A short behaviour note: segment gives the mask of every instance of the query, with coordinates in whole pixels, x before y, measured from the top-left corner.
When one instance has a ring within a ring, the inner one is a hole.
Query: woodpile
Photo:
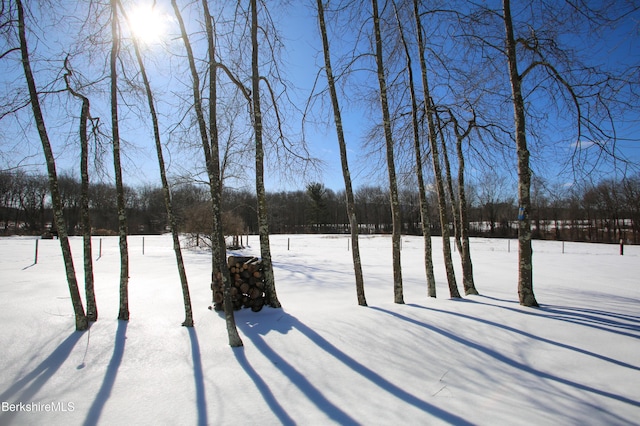
[[[264,290],[265,286],[262,261],[255,257],[230,256],[227,261],[231,279],[231,298],[235,311],[244,308],[250,308],[253,312],[257,312],[261,310],[265,303],[265,295]],[[223,286],[220,272],[218,272],[212,285],[213,289],[214,309],[220,311],[224,309],[223,304]]]

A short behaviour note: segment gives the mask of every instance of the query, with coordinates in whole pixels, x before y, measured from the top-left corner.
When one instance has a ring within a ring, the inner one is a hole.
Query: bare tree
[[[252,54],[251,59],[252,103],[252,117],[254,130],[257,204],[258,224],[262,262],[264,270],[266,303],[273,308],[280,308],[281,306],[276,293],[275,280],[273,269],[269,239],[269,227],[264,176],[263,118],[261,108],[260,83],[261,79],[259,66],[258,21],[257,0],[250,0],[251,16],[251,38]]]
[[[129,317],[128,291],[129,271],[129,265],[127,235],[128,234],[125,198],[125,191],[122,174],[121,155],[121,149],[118,112],[118,74],[117,67],[120,44],[120,27],[118,13],[117,0],[110,0],[111,20],[111,34],[112,40],[110,58],[110,91],[111,113],[113,158],[115,177],[118,220],[118,229],[120,257],[120,298],[118,319],[127,321]]]
[[[187,55],[192,81],[192,93],[199,132],[209,180],[211,217],[213,233],[212,238],[212,283],[215,276],[214,271],[220,270],[222,279],[225,297],[224,307],[230,347],[238,347],[243,345],[237,330],[230,300],[230,278],[224,255],[224,244],[220,245],[223,240],[220,213],[220,191],[219,158],[213,159],[206,121],[204,115],[200,90],[200,79],[196,66],[193,51],[180,10],[177,5],[176,0],[172,0],[172,6],[180,27],[181,35]],[[210,45],[208,50],[210,62],[213,66],[215,56]],[[211,25],[208,8],[205,12],[206,25]],[[208,43],[214,42],[208,37]],[[208,32],[208,36],[213,35]]]
[[[468,39],[473,41],[476,51],[470,54],[482,62],[482,68],[491,70],[490,80],[497,84],[489,89],[511,105],[514,126],[510,132],[516,156],[517,168],[519,271],[518,284],[519,302],[525,306],[538,306],[533,290],[533,260],[531,220],[534,216],[531,197],[532,173],[541,154],[561,152],[574,179],[584,172],[588,174],[606,161],[612,161],[614,171],[621,165],[627,167],[629,163],[617,150],[620,117],[637,113],[637,63],[627,58],[621,61],[613,55],[603,63],[598,51],[601,34],[612,35],[623,19],[631,20],[640,9],[632,2],[551,2],[545,1],[524,5],[505,0],[497,10],[476,3],[468,21]],[[552,123],[554,134],[552,138],[545,137],[546,127]],[[568,145],[574,148],[573,154],[565,155]],[[495,64],[503,65],[506,75],[497,68]],[[570,32],[573,37],[563,37]]]
[[[394,285],[394,303],[404,303],[401,262],[401,227],[402,223],[400,215],[400,207],[395,166],[393,133],[389,108],[383,51],[383,44],[381,35],[380,20],[377,0],[372,0],[372,14],[374,27],[375,47],[375,56],[377,68],[377,75],[379,86],[380,103],[383,121],[384,134],[386,145],[386,155],[389,183],[392,220],[392,249]]]
[[[65,266],[66,275],[75,316],[75,325],[77,331],[86,330],[89,325],[82,303],[77,282],[72,256],[64,219],[57,179],[56,165],[45,123],[30,62],[30,56],[27,43],[25,17],[23,5],[21,0],[16,0],[18,32],[20,45],[21,58],[26,81],[28,87],[32,109],[47,164],[48,177],[55,222],[58,229],[60,243]]]
[[[80,149],[81,155],[80,161],[81,177],[81,217],[83,241],[84,271],[87,317],[89,321],[95,321],[99,318],[95,296],[92,252],[91,235],[91,222],[89,208],[89,177],[88,168],[89,134],[87,126],[88,122],[92,120],[90,113],[90,102],[88,98],[73,89],[70,84],[70,80],[72,73],[67,58],[65,61],[65,68],[66,72],[64,76],[67,89],[73,96],[81,100],[82,103],[81,108],[79,130]]]
[[[451,112],[451,117],[456,140],[456,150],[458,161],[457,191],[458,199],[458,206],[460,237],[460,252],[463,275],[463,287],[466,295],[475,295],[479,294],[475,286],[470,249],[468,212],[467,199],[465,187],[465,161],[462,147],[464,140],[468,137],[470,132],[474,129],[475,123],[475,116],[470,120],[466,129],[461,128],[456,117]]]
[[[442,157],[442,161],[444,168],[444,172],[446,199],[451,210],[451,216],[453,221],[454,231],[454,242],[459,252],[461,252],[459,208],[453,186],[453,180],[451,170],[451,164],[449,160],[449,150],[446,133],[446,123],[443,123],[440,117],[440,113],[434,105],[434,115],[437,127],[437,134],[439,137]]]
[[[346,143],[344,135],[342,117],[331,61],[331,57],[326,27],[323,0],[317,0],[317,10],[321,36],[323,44],[323,51],[325,63],[325,72],[329,88],[340,154],[342,171],[345,184],[345,195],[351,236],[352,254],[356,284],[356,289],[358,304],[362,306],[367,306],[364,288],[364,282],[359,248],[358,227],[358,222],[356,214],[355,202],[348,162]]]
[[[415,171],[417,179],[421,221],[424,244],[424,256],[428,294],[429,297],[436,297],[436,286],[432,255],[432,247],[429,214],[423,170],[423,161],[418,102],[414,81],[412,59],[407,41],[404,34],[404,28],[394,1],[394,7],[401,39],[404,50],[407,63],[406,67],[408,76],[407,77],[411,101],[411,124],[413,132],[413,143],[415,162]]]
[[[503,15],[505,26],[507,58],[514,110],[515,134],[518,162],[518,198],[519,202],[518,225],[519,261],[518,293],[521,305],[534,307],[538,306],[533,290],[533,272],[530,213],[531,207],[530,189],[531,185],[531,172],[529,162],[530,155],[527,144],[525,117],[525,105],[521,86],[523,77],[518,70],[518,59],[512,19],[511,14],[510,0],[503,0]]]
[[[431,96],[425,55],[425,44],[423,36],[423,28],[419,11],[419,4],[418,0],[414,0],[414,16],[416,24],[423,95],[428,126],[429,135],[428,137],[431,150],[432,163],[435,177],[443,244],[443,253],[445,261],[445,266],[450,295],[453,298],[459,298],[460,296],[457,286],[451,253],[449,227],[447,219],[446,208],[445,191],[440,163],[435,121],[434,117],[435,113],[435,107]]]
[[[182,289],[185,312],[185,319],[181,325],[188,327],[193,327],[193,319],[191,299],[189,289],[188,282],[180,245],[179,234],[173,209],[173,203],[167,177],[158,119],[153,94],[144,63],[137,38],[134,35],[132,40],[146,95],[150,114],[152,122],[154,138],[161,180],[163,197],[167,218],[171,231],[175,256]],[[122,10],[126,20],[129,21],[120,1],[118,0],[119,6]]]
[[[226,246],[224,237],[221,211],[222,177],[220,166],[217,103],[217,70],[220,65],[216,62],[215,41],[213,30],[213,19],[209,11],[207,0],[202,0],[203,6],[208,47],[209,67],[209,108],[209,128],[211,143],[210,148],[203,145],[203,149],[209,149],[210,157],[204,156],[207,160],[207,169],[209,174],[213,214],[213,224],[212,247],[214,257],[218,259],[218,263],[213,272],[219,269],[223,284],[224,310],[230,346],[235,347],[243,345],[236,326],[231,297],[231,280],[226,260]]]

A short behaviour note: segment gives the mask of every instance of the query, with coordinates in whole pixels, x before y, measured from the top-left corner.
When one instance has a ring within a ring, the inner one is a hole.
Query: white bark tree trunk
[[[521,78],[519,74],[515,40],[509,0],[503,0],[503,15],[505,23],[506,43],[506,50],[514,110],[516,149],[517,149],[519,214],[518,222],[519,266],[518,289],[520,305],[534,307],[538,306],[533,290],[532,239],[530,218],[531,202],[530,198],[531,176],[529,161],[530,154],[527,145],[525,115],[525,107],[521,89]]]
[[[327,78],[333,110],[337,136],[339,146],[342,170],[345,184],[345,191],[348,217],[350,226],[352,251],[352,255],[356,284],[356,289],[358,304],[362,306],[367,306],[364,288],[364,282],[359,248],[358,227],[358,223],[356,215],[355,202],[349,168],[348,164],[346,142],[344,136],[342,118],[331,62],[330,51],[326,28],[323,0],[317,0],[317,8],[325,62],[325,71]]]
[[[111,104],[112,138],[113,157],[115,178],[118,220],[118,229],[120,256],[121,260],[120,279],[120,298],[118,320],[129,320],[128,292],[129,270],[129,265],[127,235],[127,222],[124,189],[120,153],[120,144],[118,110],[117,62],[119,49],[120,33],[117,5],[117,0],[111,0],[111,25],[112,45],[110,58]]]
[[[55,224],[58,230],[59,240],[64,261],[65,270],[75,317],[75,326],[78,331],[86,330],[89,325],[82,303],[77,282],[72,256],[63,214],[63,208],[58,185],[55,161],[45,123],[31,66],[26,36],[25,22],[23,5],[21,0],[16,0],[18,16],[18,28],[23,69],[30,97],[30,101],[43,150],[47,166],[49,187],[52,201]]]
[[[441,226],[446,275],[451,298],[459,298],[460,296],[457,286],[451,253],[449,228],[447,219],[446,208],[445,191],[440,164],[434,116],[434,106],[431,98],[427,75],[427,68],[425,58],[425,44],[423,38],[423,32],[418,5],[418,0],[414,0],[414,11],[417,33],[422,84],[425,107],[429,130],[429,141],[431,149],[432,163],[435,177],[439,208],[439,214]]]
[[[386,154],[389,182],[392,220],[392,242],[394,303],[404,303],[401,261],[401,226],[400,207],[395,166],[394,151],[394,146],[389,108],[387,94],[387,88],[383,55],[382,42],[380,27],[380,21],[377,0],[372,0],[372,5],[375,41],[375,55],[377,67],[377,74],[380,91],[380,98],[383,120],[383,124],[386,146]]]
[[[269,227],[265,185],[264,180],[264,156],[260,85],[258,41],[257,39],[258,29],[257,4],[256,0],[251,0],[251,24],[252,58],[253,126],[254,127],[255,147],[256,182],[257,204],[258,224],[261,254],[264,271],[266,304],[274,308],[282,307],[277,296],[271,254],[269,238]]]
[[[162,144],[159,127],[158,117],[156,112],[152,89],[147,75],[146,68],[140,50],[138,42],[134,36],[133,43],[136,57],[142,77],[152,122],[155,145],[162,187],[163,197],[168,222],[171,230],[173,245],[181,286],[185,311],[185,319],[182,324],[183,326],[190,327],[194,325],[190,292],[179,239],[179,233],[177,228],[175,216],[173,212],[173,204],[169,184],[166,175],[166,170],[162,148]]]

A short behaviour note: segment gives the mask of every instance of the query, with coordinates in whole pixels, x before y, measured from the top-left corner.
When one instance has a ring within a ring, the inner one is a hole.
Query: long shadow
[[[457,342],[469,349],[472,349],[482,353],[500,362],[536,377],[545,379],[599,396],[607,398],[636,407],[640,407],[640,402],[629,398],[566,379],[554,375],[540,370],[513,359],[501,353],[447,331],[392,311],[377,307],[370,308],[426,329],[447,338]],[[629,419],[625,419],[614,413],[607,411],[600,407],[601,411],[615,418],[623,424],[629,423]]]
[[[238,362],[249,376],[253,380],[261,394],[273,413],[277,416],[282,425],[296,425],[295,421],[288,415],[280,403],[276,399],[268,385],[253,367],[248,360],[244,351],[244,347],[237,348],[234,348],[233,352]]]
[[[88,412],[84,425],[88,426],[97,424],[105,405],[111,394],[119,368],[122,362],[124,354],[126,339],[126,333],[128,325],[128,321],[119,320],[115,338],[114,351],[111,359],[108,365],[103,382]]]
[[[448,412],[425,401],[397,386],[342,351],[332,344],[309,327],[290,314],[283,312],[278,322],[280,333],[292,328],[298,330],[315,344],[351,369],[400,400],[451,424],[466,426],[473,424],[454,414]],[[325,397],[299,372],[289,365],[283,358],[270,348],[260,335],[260,330],[255,327],[249,327],[243,331],[263,353],[270,360],[302,390],[316,405],[341,424],[359,424],[339,408],[327,401]]]
[[[532,310],[526,310],[488,303],[477,300],[475,302],[522,314],[558,320],[570,323],[584,326],[640,340],[640,322],[640,318],[632,315],[625,315],[599,310],[590,310],[567,307],[548,305],[541,305],[538,309]],[[483,296],[479,296],[482,298],[500,301],[504,300]]]
[[[542,311],[546,313],[553,314],[547,317],[559,320],[611,332],[625,336],[640,339],[640,334],[634,334],[622,330],[640,333],[640,324],[636,324],[630,323],[635,320],[625,320],[626,322],[614,319],[614,314],[603,311],[595,312],[582,311],[572,308],[549,305],[542,305]]]
[[[339,424],[344,425],[355,425],[360,424],[339,407],[327,399],[301,372],[296,369],[268,345],[260,334],[256,332],[250,327],[242,327],[246,324],[239,324],[245,335],[251,339],[255,347],[262,352],[264,356],[268,359],[286,376],[290,379],[292,383],[300,389],[308,398],[312,402],[329,417]],[[271,401],[266,400],[271,406],[280,407],[274,397]],[[282,408],[279,415],[289,420],[290,418]],[[286,323],[283,322],[278,324],[282,326]],[[242,361],[242,352],[240,355],[240,361]],[[236,351],[236,356],[241,351]],[[262,387],[261,392],[266,389]],[[271,394],[269,390],[267,397]]]
[[[191,344],[191,348],[193,361],[195,387],[196,393],[196,401],[198,413],[198,425],[202,426],[208,424],[208,416],[206,402],[204,378],[200,348],[196,331],[194,327],[187,327]]]
[[[344,270],[336,269],[332,269],[328,262],[325,268],[324,267],[305,265],[293,265],[289,263],[282,262],[273,262],[273,266],[286,271],[293,274],[299,275],[303,275],[308,281],[313,282],[318,282],[320,281],[317,276],[311,272],[330,273],[334,276],[337,275],[341,275],[350,276],[349,271],[345,272]]]
[[[590,317],[591,315],[611,317],[617,320],[630,322],[635,324],[630,328],[640,331],[640,316],[633,315],[607,311],[597,309],[589,308],[581,308],[566,306],[560,306],[550,305],[554,307],[552,308],[573,312]],[[640,306],[640,301],[636,304]]]
[[[525,337],[531,339],[572,351],[611,363],[622,367],[640,371],[640,367],[580,348],[548,339],[543,337],[538,336],[510,326],[480,318],[465,314],[437,309],[414,304],[407,304],[407,306],[434,312],[455,316],[484,324],[511,332]],[[489,304],[489,306],[497,306],[493,305]]]
[[[567,306],[545,305],[541,308],[549,307],[582,313],[611,317],[623,321],[628,321],[634,323],[638,323],[638,329],[640,326],[640,315],[623,314],[623,313],[614,312],[591,308],[580,308]],[[475,296],[481,299],[487,299],[511,304],[518,305],[518,302],[514,300],[503,299],[486,295]],[[629,298],[625,297],[607,295],[618,301],[619,300],[624,303],[634,304],[635,305],[640,304],[640,299]]]
[[[75,346],[85,333],[76,331],[71,334],[63,341],[58,346],[53,352],[29,373],[11,386],[0,395],[0,401],[17,401],[26,402],[33,401],[33,398],[37,393],[56,372],[67,359]],[[0,424],[4,425],[10,423],[16,413],[7,411],[8,412],[0,411]]]

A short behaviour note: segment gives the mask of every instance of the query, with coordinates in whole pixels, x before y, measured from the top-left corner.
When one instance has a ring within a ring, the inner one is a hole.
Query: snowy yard
[[[624,425],[640,423],[640,246],[627,246],[622,257],[615,245],[564,243],[534,241],[534,287],[541,309],[521,308],[517,301],[517,242],[504,240],[473,239],[471,244],[476,286],[482,295],[449,300],[442,262],[441,240],[433,238],[438,299],[427,298],[421,237],[403,237],[403,273],[406,305],[393,304],[390,236],[368,236],[360,238],[368,307],[358,307],[347,236],[272,236],[272,249],[281,310],[240,311],[235,315],[245,347],[236,349],[228,347],[224,319],[210,309],[210,254],[197,250],[184,250],[196,325],[193,330],[179,326],[185,317],[170,236],[144,237],[130,236],[130,322],[117,322],[119,261],[117,238],[102,238],[102,257],[94,262],[99,319],[88,332],[76,332],[58,241],[39,240],[39,262],[34,265],[34,238],[0,238],[0,424],[105,424],[317,425],[334,424]],[[72,238],[79,284],[83,283],[80,238]],[[244,254],[259,255],[258,238],[252,235]],[[94,253],[97,258],[99,239],[95,237]]]

